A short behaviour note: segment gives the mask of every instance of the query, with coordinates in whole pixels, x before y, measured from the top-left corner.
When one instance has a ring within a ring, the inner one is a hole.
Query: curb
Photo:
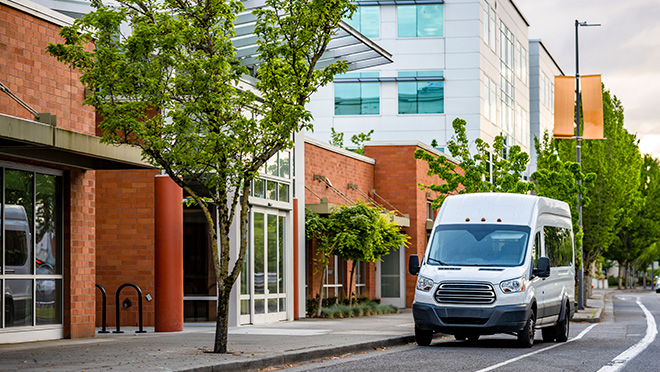
[[[414,335],[397,337],[375,341],[366,342],[350,345],[331,347],[288,353],[281,353],[251,360],[236,361],[200,367],[194,367],[186,369],[182,369],[179,371],[202,372],[239,371],[253,371],[270,367],[281,366],[298,363],[351,353],[355,353],[393,346],[404,345],[415,341]]]

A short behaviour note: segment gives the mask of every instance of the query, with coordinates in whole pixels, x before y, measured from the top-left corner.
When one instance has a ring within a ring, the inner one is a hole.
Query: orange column
[[[182,189],[167,175],[156,175],[155,180],[155,332],[174,332],[183,330],[183,223]]]

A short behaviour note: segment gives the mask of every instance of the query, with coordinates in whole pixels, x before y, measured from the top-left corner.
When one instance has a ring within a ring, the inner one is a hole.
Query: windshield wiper
[[[437,259],[430,257],[429,256],[428,260],[431,261],[435,262],[441,265],[445,266],[447,265],[443,262]]]

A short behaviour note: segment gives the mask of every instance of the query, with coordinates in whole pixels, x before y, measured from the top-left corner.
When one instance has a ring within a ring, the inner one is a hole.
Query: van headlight
[[[513,279],[504,281],[500,283],[500,287],[503,293],[514,293],[523,291],[525,288],[525,283],[524,277],[521,277]]]
[[[434,282],[432,279],[424,277],[425,276],[419,276],[417,282],[416,289],[422,291],[427,292],[431,290],[434,284]]]

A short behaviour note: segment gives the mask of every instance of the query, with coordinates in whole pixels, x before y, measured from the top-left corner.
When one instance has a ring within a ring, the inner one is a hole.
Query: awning
[[[15,117],[0,114],[0,154],[8,155],[62,165],[92,170],[115,169],[154,169],[154,167],[142,160],[141,152],[139,148],[126,145],[109,145],[100,143],[99,137],[79,133],[58,128],[50,125]]]
[[[393,62],[392,55],[372,41],[344,22],[340,22],[339,27],[329,44],[322,58],[317,64],[320,68],[342,60],[348,61],[349,71],[387,64]],[[243,64],[249,67],[253,67],[258,64],[257,55],[257,37],[254,33],[257,18],[252,14],[252,10],[266,6],[265,0],[249,0],[243,2],[246,11],[238,15],[235,24],[236,37],[232,41],[237,50],[237,55]]]

